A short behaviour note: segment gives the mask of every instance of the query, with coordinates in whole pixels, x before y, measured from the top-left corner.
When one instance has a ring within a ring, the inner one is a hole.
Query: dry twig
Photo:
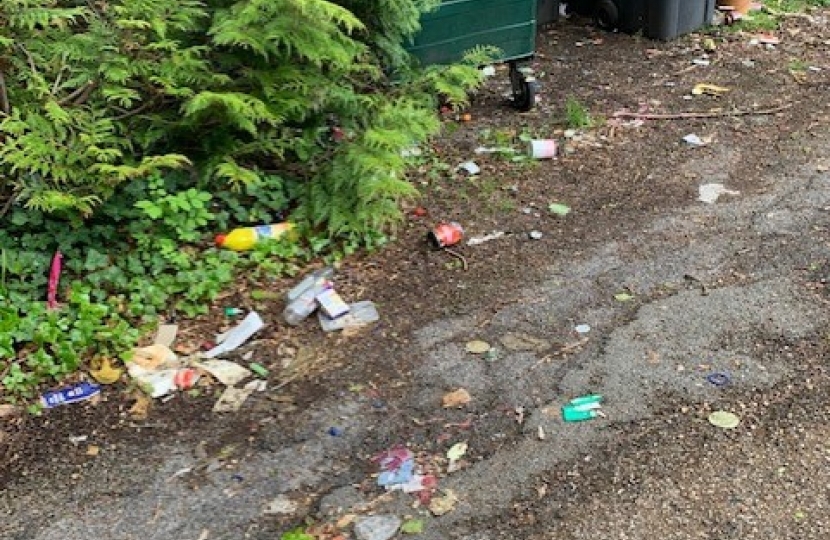
[[[792,103],[787,103],[773,108],[763,109],[752,109],[727,111],[694,112],[670,113],[666,114],[654,113],[644,113],[620,111],[614,113],[612,117],[619,118],[624,118],[650,120],[700,119],[757,115],[769,115],[784,111],[792,107]]]

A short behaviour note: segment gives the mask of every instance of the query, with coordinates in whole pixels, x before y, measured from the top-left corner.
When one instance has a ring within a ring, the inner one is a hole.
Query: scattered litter
[[[539,440],[545,440],[546,436],[545,432],[542,426],[540,425],[539,424],[537,431],[537,436]]]
[[[533,230],[535,231],[531,231],[528,235],[530,239],[535,240],[539,240],[543,238],[543,233],[539,231]]]
[[[471,399],[471,396],[467,390],[463,388],[460,388],[456,390],[445,394],[442,399],[442,404],[443,408],[460,408],[470,403]]]
[[[132,353],[131,362],[137,364],[146,369],[153,369],[165,366],[169,366],[175,364],[178,359],[176,355],[168,346],[160,344],[156,344],[146,347],[141,347],[133,349]]]
[[[145,392],[156,398],[166,395],[178,389],[191,389],[199,378],[198,370],[187,368],[169,348],[159,344],[147,347],[133,349],[132,357],[127,364],[127,370],[130,376],[137,381]]]
[[[286,293],[285,298],[286,302],[290,303],[300,297],[304,292],[318,284],[330,281],[334,275],[334,267],[326,267],[312,272]]]
[[[692,146],[705,146],[706,142],[697,135],[695,134],[689,134],[683,137],[683,141]]]
[[[349,305],[349,311],[347,314],[335,319],[326,316],[323,312],[318,313],[318,318],[322,328],[326,332],[342,330],[349,328],[357,328],[365,326],[379,320],[379,314],[374,303],[370,301],[361,301]]]
[[[224,309],[224,313],[226,317],[234,317],[240,315],[244,312],[242,309],[234,307],[227,307],[225,308]]]
[[[580,334],[586,334],[590,332],[591,330],[591,326],[587,324],[580,324],[575,327],[575,331]]]
[[[571,211],[570,207],[564,204],[560,203],[552,203],[548,205],[548,210],[552,213],[561,217],[568,215]]]
[[[278,495],[278,496],[269,502],[268,502],[263,511],[264,514],[269,515],[289,515],[293,514],[298,510],[299,506],[296,502],[283,495]]]
[[[557,142],[552,139],[545,139],[541,140],[529,140],[529,152],[531,157],[535,159],[552,159],[556,157],[557,151]]]
[[[705,203],[712,204],[716,202],[721,195],[740,195],[739,191],[727,189],[723,184],[714,183],[699,185],[699,196],[698,200]]]
[[[377,515],[365,517],[360,517],[355,521],[354,530],[356,536],[358,540],[388,540],[394,537],[402,523],[401,519],[394,515]]]
[[[294,326],[298,325],[312,314],[318,308],[317,296],[333,286],[329,278],[324,275],[324,269],[313,273],[307,277],[287,294],[287,304],[283,312],[283,317],[286,323]]]
[[[405,483],[396,485],[390,488],[392,490],[399,489],[405,493],[418,493],[420,499],[425,495],[431,497],[431,490],[437,486],[437,480],[434,476],[430,475],[413,474],[409,481]]]
[[[217,336],[216,341],[217,345],[212,349],[205,353],[205,357],[212,358],[236,349],[247,341],[254,334],[264,327],[264,323],[257,312],[251,311],[237,326],[230,331]]]
[[[251,390],[255,392],[263,392],[267,390],[268,385],[267,381],[261,380],[253,380],[245,384],[244,388]]]
[[[725,411],[714,411],[708,417],[708,421],[713,425],[725,429],[733,429],[740,424],[740,418],[733,413]]]
[[[491,346],[489,343],[479,340],[475,340],[468,342],[465,346],[466,351],[471,354],[482,354],[486,353],[491,350]]]
[[[330,436],[335,437],[339,437],[343,436],[344,432],[344,430],[338,427],[334,426],[333,426],[329,428],[327,432]]]
[[[550,347],[550,342],[527,334],[515,332],[509,332],[500,338],[500,341],[505,348],[512,351],[540,351]]]
[[[516,149],[509,147],[478,147],[473,151],[477,154],[516,154]]]
[[[822,70],[822,68],[817,66],[808,66],[808,70],[814,72],[821,72]]]
[[[242,388],[227,387],[214,405],[213,411],[217,413],[222,413],[235,412],[239,410],[247,399],[253,393],[254,389],[247,386]]]
[[[692,62],[695,65],[705,67],[710,65],[710,60],[700,58],[702,59],[693,59]]]
[[[482,236],[470,238],[467,242],[467,245],[472,246],[483,244],[490,241],[498,239],[504,237],[507,233],[503,231],[495,231],[495,232]]]
[[[521,406],[519,406],[514,409],[514,413],[516,414],[516,420],[519,425],[521,425],[524,423],[525,415],[525,407]]]
[[[90,399],[100,393],[101,389],[99,385],[88,382],[82,382],[65,387],[61,389],[47,392],[41,396],[41,404],[46,408],[53,408],[62,405],[66,405],[75,403]]]
[[[194,362],[195,366],[205,371],[225,386],[233,386],[247,378],[251,375],[251,371],[244,367],[234,362],[225,360],[215,359],[202,362]]]
[[[285,222],[276,224],[263,225],[252,227],[243,227],[235,229],[226,234],[220,234],[215,237],[215,244],[219,247],[236,251],[247,251],[252,249],[259,243],[266,240],[288,236],[295,228],[292,223]]]
[[[603,398],[601,395],[595,394],[573,399],[561,408],[562,416],[563,420],[570,423],[583,421],[593,419],[599,416],[604,416],[601,410],[601,402]]]
[[[269,374],[269,370],[259,363],[253,362],[249,364],[249,369],[258,376],[262,378],[267,378]]]
[[[772,45],[778,45],[782,42],[780,38],[771,34],[759,34],[752,39],[753,44]]]
[[[458,468],[457,462],[466,454],[468,447],[467,442],[461,442],[455,444],[448,450],[446,455],[449,461],[447,473],[455,472]]]
[[[722,96],[730,91],[730,88],[704,83],[696,84],[691,93],[694,95],[708,95],[718,97]]]
[[[464,238],[464,231],[460,224],[453,222],[447,223],[438,223],[433,230],[427,236],[429,242],[437,249],[448,247],[459,243]]]
[[[620,302],[625,302],[633,300],[635,297],[629,293],[627,292],[621,292],[614,295],[614,299]]]
[[[731,378],[728,373],[722,372],[715,372],[707,375],[706,380],[713,385],[719,387],[725,386],[731,383]]]
[[[469,161],[461,164],[456,168],[464,171],[473,176],[478,175],[481,171],[480,167],[474,162]]]
[[[80,443],[85,442],[88,440],[88,435],[82,435],[78,436],[70,436],[69,438],[69,442],[75,446],[78,446]]]
[[[332,288],[329,288],[318,294],[315,298],[322,313],[332,319],[335,319],[349,313],[349,307],[339,294]]]
[[[163,324],[158,327],[154,340],[154,344],[158,345],[162,345],[166,347],[171,348],[176,338],[178,330],[178,325],[174,324]]]
[[[399,446],[386,451],[373,459],[379,464],[381,471],[377,479],[377,484],[388,489],[392,489],[396,486],[410,482],[413,478],[415,465],[413,453],[409,449]]]
[[[491,77],[496,75],[496,68],[491,65],[487,65],[489,66],[484,66],[481,70],[482,75],[486,77]]]
[[[100,447],[96,445],[89,445],[87,448],[86,452],[85,452],[87,456],[94,457],[98,456],[100,453]]]
[[[63,256],[60,251],[56,251],[51,262],[50,270],[47,287],[47,305],[48,309],[57,309],[59,306],[57,299],[57,294],[62,267],[62,260]]]
[[[424,521],[420,519],[410,519],[402,524],[400,528],[400,532],[407,534],[421,534],[424,529]]]
[[[450,512],[453,510],[458,502],[458,498],[452,490],[446,490],[443,496],[433,498],[429,505],[429,509],[432,514],[436,516],[441,516]]]
[[[100,361],[100,367],[97,369],[88,371],[90,374],[98,383],[106,385],[113,384],[118,381],[123,373],[123,369],[112,367],[111,362],[108,358],[105,358]]]

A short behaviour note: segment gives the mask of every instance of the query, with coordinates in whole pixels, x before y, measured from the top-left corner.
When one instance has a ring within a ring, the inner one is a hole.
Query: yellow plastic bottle
[[[265,225],[253,227],[236,228],[227,234],[220,234],[215,237],[215,242],[218,247],[224,248],[236,251],[244,251],[252,249],[259,242],[266,239],[276,239],[286,234],[295,227],[292,223],[285,222],[277,224]]]

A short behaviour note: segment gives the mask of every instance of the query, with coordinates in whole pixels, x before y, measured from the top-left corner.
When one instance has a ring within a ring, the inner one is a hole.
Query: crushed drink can
[[[439,223],[428,235],[428,241],[437,249],[448,247],[459,243],[464,238],[464,231],[460,224],[454,222],[444,223]]]
[[[88,382],[81,382],[61,389],[47,392],[41,396],[41,404],[46,408],[54,408],[63,405],[75,403],[89,399],[100,393],[101,389],[99,385]]]

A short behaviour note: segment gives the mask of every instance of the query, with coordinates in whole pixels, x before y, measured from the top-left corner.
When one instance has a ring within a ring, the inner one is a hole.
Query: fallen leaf
[[[100,451],[100,447],[95,445],[89,445],[86,451],[86,455],[94,457],[99,455]]]
[[[726,93],[730,91],[730,88],[718,86],[716,85],[703,83],[699,83],[693,88],[692,93],[694,95],[702,95],[721,96]]]
[[[424,524],[423,520],[417,519],[412,519],[403,523],[400,528],[400,531],[405,534],[419,534],[423,532],[424,528]]]
[[[725,429],[732,429],[736,427],[740,424],[740,418],[733,413],[725,411],[715,411],[708,416],[708,421],[713,425]]]
[[[507,349],[513,351],[539,351],[547,348],[551,345],[548,341],[523,333],[509,332],[503,336],[500,340],[503,346]]]
[[[143,392],[136,393],[136,401],[129,410],[129,413],[132,418],[136,420],[142,420],[147,417],[150,406],[152,402],[149,396],[148,396]]]
[[[468,404],[471,400],[471,396],[467,390],[462,388],[448,393],[443,396],[442,405],[445,408],[459,408]]]
[[[232,387],[227,387],[215,404],[212,411],[219,413],[234,412],[239,410],[247,399],[253,393],[254,389],[244,388],[241,389]]]
[[[436,516],[441,516],[450,512],[454,509],[458,501],[458,499],[452,490],[446,490],[444,495],[440,497],[434,497],[429,504],[429,510]]]
[[[336,523],[336,526],[341,529],[345,528],[352,524],[358,516],[355,514],[346,514],[340,517]]]
[[[463,457],[466,453],[468,446],[466,442],[460,442],[452,446],[447,452],[447,457],[451,463],[457,461]]]
[[[634,299],[634,296],[626,292],[622,292],[614,295],[614,299],[620,302],[624,302],[629,301]]]
[[[570,207],[564,204],[560,203],[552,203],[548,206],[548,210],[552,213],[561,217],[568,215],[571,211]]]
[[[104,358],[101,362],[100,368],[96,370],[90,370],[90,374],[98,383],[107,385],[112,384],[118,381],[123,373],[122,369],[112,367],[110,360],[108,358]]]
[[[483,354],[489,351],[491,347],[489,343],[479,340],[474,340],[467,343],[465,347],[466,351],[471,354]]]

